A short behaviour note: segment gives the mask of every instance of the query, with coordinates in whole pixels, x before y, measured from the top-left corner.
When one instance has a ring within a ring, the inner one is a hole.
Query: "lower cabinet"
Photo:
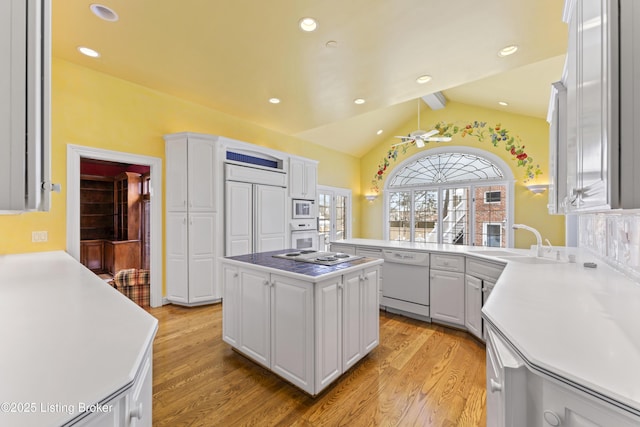
[[[482,321],[481,314],[483,291],[483,283],[481,279],[469,275],[465,275],[465,326],[468,331],[477,337],[482,339]]]
[[[91,270],[97,273],[102,273],[104,270],[104,240],[82,240],[80,243],[80,262]]]
[[[230,264],[223,264],[224,293],[223,298],[223,340],[253,360],[310,394],[315,395],[337,378],[379,344],[378,266],[339,276],[315,283]]]
[[[431,318],[434,320],[457,326],[465,326],[465,275],[461,272],[444,271],[431,269],[430,274],[430,310]]]
[[[500,334],[491,327],[487,325],[486,340],[486,408],[487,416],[486,425],[494,427],[533,426],[591,427],[602,426],[630,427],[640,425],[640,417],[635,416],[568,385],[529,369],[509,342],[505,341]]]
[[[118,395],[109,401],[105,403],[89,407],[85,409],[77,407],[81,410],[86,410],[91,413],[73,426],[86,427],[152,427],[152,344],[143,358],[131,388],[126,392]]]

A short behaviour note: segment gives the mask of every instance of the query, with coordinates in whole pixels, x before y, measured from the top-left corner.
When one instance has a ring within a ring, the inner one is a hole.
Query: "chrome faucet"
[[[536,237],[537,242],[537,246],[536,251],[537,257],[543,257],[542,240],[540,233],[535,229],[529,226],[522,224],[515,224],[511,227],[515,230],[516,229],[523,229],[532,232]]]

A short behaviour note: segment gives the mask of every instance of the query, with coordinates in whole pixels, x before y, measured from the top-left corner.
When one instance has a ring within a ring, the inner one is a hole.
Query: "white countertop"
[[[478,247],[385,241],[364,239],[349,239],[335,243],[385,248],[452,252],[508,263],[483,309],[483,317],[495,326],[520,353],[530,367],[542,373],[556,378],[640,416],[640,285],[589,253],[569,249],[577,255],[576,263],[542,264],[520,263],[482,254],[482,249]],[[597,262],[597,269],[585,268],[583,262]],[[508,249],[504,250],[526,253],[530,251]],[[497,248],[486,248],[487,253]]]
[[[0,426],[60,426],[78,416],[79,405],[102,403],[131,386],[145,352],[151,345],[157,329],[157,320],[95,275],[67,254],[61,251],[0,256],[0,382]],[[8,413],[7,408],[18,411]]]

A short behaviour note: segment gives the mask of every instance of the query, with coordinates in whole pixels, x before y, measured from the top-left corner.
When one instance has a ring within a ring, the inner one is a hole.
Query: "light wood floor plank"
[[[188,308],[170,305],[149,310],[159,321],[159,331],[154,344],[153,427],[176,426],[291,426],[302,427],[335,426],[446,426],[485,427],[485,346],[463,332],[381,311],[380,326],[380,345],[320,395],[313,398],[232,350],[222,339],[222,313],[221,304],[211,306]]]

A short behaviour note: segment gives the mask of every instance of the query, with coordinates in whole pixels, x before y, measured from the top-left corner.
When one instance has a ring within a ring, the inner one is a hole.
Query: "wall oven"
[[[315,219],[316,215],[315,206],[315,201],[311,200],[293,199],[292,204],[293,209],[292,216],[293,219]]]
[[[299,250],[318,250],[318,238],[319,238],[317,229],[316,220],[295,220],[291,222],[291,248]]]

